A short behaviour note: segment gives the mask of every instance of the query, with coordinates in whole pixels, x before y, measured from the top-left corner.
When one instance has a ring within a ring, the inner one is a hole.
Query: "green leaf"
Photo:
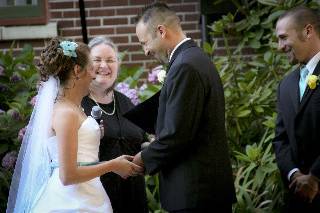
[[[203,50],[208,54],[212,54],[213,50],[212,52],[212,48],[210,44],[211,43],[205,42],[204,42],[203,46]]]
[[[239,111],[237,114],[237,117],[241,118],[239,117],[244,117],[248,116],[251,112],[250,110],[241,110],[243,111]]]

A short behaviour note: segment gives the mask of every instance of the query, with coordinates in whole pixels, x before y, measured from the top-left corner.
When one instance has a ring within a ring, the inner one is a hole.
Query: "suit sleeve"
[[[282,176],[285,181],[288,182],[287,176],[292,169],[297,168],[292,158],[291,148],[290,145],[288,136],[284,122],[282,115],[282,107],[280,98],[281,96],[280,86],[279,84],[277,98],[278,96],[277,107],[277,113],[278,111],[275,130],[275,137],[273,140],[273,144],[275,152],[276,158],[276,160]]]
[[[165,107],[165,112],[163,120],[164,122],[163,127],[159,133],[157,139],[149,145],[148,149],[142,151],[142,159],[145,165],[147,173],[152,174],[156,173],[166,165],[171,164],[180,159],[187,154],[190,148],[195,141],[194,138],[198,128],[203,108],[204,98],[204,86],[200,79],[199,73],[191,67],[187,65],[181,65],[179,70],[172,70],[174,75],[168,76],[166,88],[167,99],[167,103],[161,103],[159,104],[166,104],[160,108]]]

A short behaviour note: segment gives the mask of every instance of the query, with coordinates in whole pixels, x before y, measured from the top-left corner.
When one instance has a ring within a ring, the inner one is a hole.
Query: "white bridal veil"
[[[51,126],[53,106],[58,93],[59,85],[59,79],[51,76],[46,82],[42,82],[38,92],[36,103],[34,108],[22,143],[20,149],[11,183],[6,213],[29,213],[31,210],[34,204],[40,196],[50,176],[51,171],[49,154],[47,147],[47,140],[52,134]]]

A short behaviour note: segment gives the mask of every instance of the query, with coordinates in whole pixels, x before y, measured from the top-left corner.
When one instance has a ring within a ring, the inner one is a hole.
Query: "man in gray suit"
[[[198,47],[194,41],[186,37],[182,30],[178,16],[164,3],[155,3],[144,10],[136,25],[136,33],[146,55],[153,56],[161,62],[165,63],[169,62],[167,73],[159,98],[159,105],[156,126],[156,139],[145,149],[135,156],[134,162],[145,167],[146,173],[151,174],[160,173],[160,196],[162,207],[169,212],[207,212],[206,209],[218,209],[222,212],[232,212],[232,204],[235,200],[235,194],[225,128],[225,110],[223,89],[220,78],[215,67],[208,56]]]

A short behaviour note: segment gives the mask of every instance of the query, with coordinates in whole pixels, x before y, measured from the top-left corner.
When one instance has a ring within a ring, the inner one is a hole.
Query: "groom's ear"
[[[165,38],[166,36],[167,30],[165,26],[163,25],[158,25],[157,27],[157,31],[158,31],[161,37],[161,38]]]

